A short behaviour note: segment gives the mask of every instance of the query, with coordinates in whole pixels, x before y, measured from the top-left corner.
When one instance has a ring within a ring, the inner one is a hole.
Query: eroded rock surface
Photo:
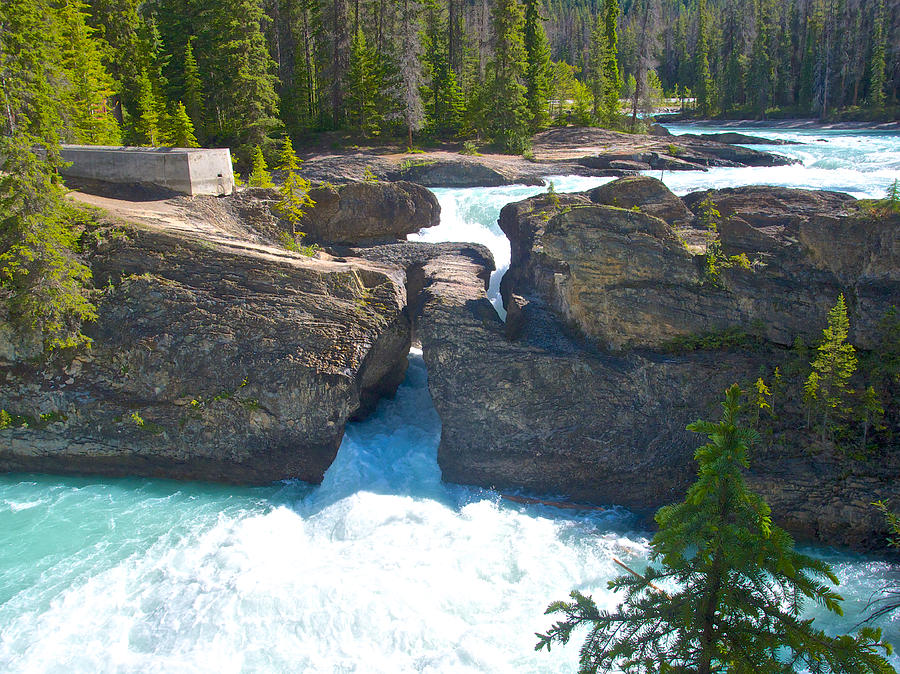
[[[434,194],[420,185],[402,181],[393,183],[370,181],[346,184],[335,187],[318,187],[311,190],[310,195],[315,204],[302,220],[300,227],[311,240],[325,243],[346,244],[404,239],[406,235],[439,224],[440,207]]]
[[[868,349],[876,343],[876,325],[900,295],[900,231],[894,218],[866,218],[849,195],[765,187],[749,187],[695,193],[680,200],[654,177],[623,178],[556,204],[543,196],[506,206],[500,217],[500,226],[510,239],[514,257],[503,288],[517,288],[519,293],[535,293],[573,328],[605,348],[659,347],[677,337],[736,328],[787,347],[799,336],[809,341],[816,337],[839,293],[843,292],[850,303],[854,343]],[[728,258],[721,260],[718,280],[707,274],[706,245],[689,246],[687,241],[704,242],[705,233],[698,217],[703,199],[714,203],[722,215],[718,219],[719,239]]]
[[[434,259],[423,266],[423,301],[415,323],[429,370],[429,385],[443,426],[438,458],[446,480],[492,487],[519,488],[595,503],[621,503],[646,512],[679,499],[695,477],[694,449],[705,440],[684,429],[697,418],[718,418],[723,391],[735,381],[748,388],[757,378],[788,367],[792,353],[781,347],[799,333],[818,336],[839,291],[850,299],[856,341],[874,338],[869,328],[891,302],[897,304],[897,221],[868,219],[846,195],[765,188],[746,188],[694,195],[680,201],[656,180],[631,178],[582,194],[542,195],[505,207],[500,224],[511,240],[512,264],[502,286],[508,320],[501,322],[485,296],[485,267],[477,256]],[[885,527],[871,500],[900,498],[900,456],[883,448],[863,460],[850,460],[839,452],[812,452],[782,438],[760,442],[754,450],[748,482],[768,499],[779,522],[801,537],[860,547],[880,546]],[[709,195],[722,211],[721,240],[728,255],[743,253],[757,262],[749,269],[725,269],[720,287],[704,284],[704,252],[682,241],[690,237],[700,202]],[[674,337],[730,328],[759,335],[760,341],[741,347],[675,352],[661,348]],[[847,253],[841,256],[839,240],[847,239]]]
[[[317,483],[335,455],[348,419],[362,415],[382,395],[392,393],[404,376],[410,340],[403,272],[359,259],[348,262],[309,258],[250,241],[201,218],[210,230],[194,229],[187,218],[168,214],[177,225],[159,219],[102,230],[90,261],[100,292],[98,322],[87,329],[94,346],[70,359],[63,354],[46,364],[6,358],[0,363],[0,407],[14,416],[14,426],[0,431],[0,469],[155,476],[241,482],[260,482],[293,477]],[[210,201],[208,212],[227,220],[228,209]]]

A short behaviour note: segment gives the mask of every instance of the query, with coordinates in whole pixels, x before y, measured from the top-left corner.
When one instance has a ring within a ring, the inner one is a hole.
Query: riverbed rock
[[[800,327],[820,336],[826,313],[841,290],[851,297],[852,323],[866,324],[863,314],[880,312],[863,301],[870,287],[897,302],[897,219],[872,220],[848,196],[766,188],[745,188],[693,195],[680,201],[651,178],[628,178],[582,194],[541,195],[507,206],[499,219],[511,242],[511,267],[501,286],[508,320],[502,323],[485,296],[486,269],[477,256],[432,259],[422,267],[421,299],[414,320],[429,370],[429,386],[443,425],[438,458],[445,480],[505,489],[524,489],[578,502],[627,505],[645,514],[681,498],[697,472],[692,451],[705,440],[684,429],[692,420],[718,418],[724,389],[737,381],[747,389],[759,377],[796,367],[796,357],[783,346]],[[797,433],[806,411],[781,397],[780,424],[754,448],[747,481],[770,502],[778,522],[800,537],[863,548],[883,546],[885,527],[871,500],[900,498],[900,457],[883,445],[862,459],[803,442]],[[759,256],[755,266],[725,270],[723,288],[703,284],[704,257],[682,242],[707,196],[722,208],[722,242],[729,253]],[[718,329],[758,330],[758,337],[709,347],[671,348],[671,337]],[[838,240],[848,238],[848,256],[840,261]],[[679,219],[678,228],[644,209]],[[620,199],[629,209],[596,203]],[[780,327],[754,325],[765,317]],[[854,334],[864,342],[864,328]]]
[[[0,407],[13,416],[13,425],[0,431],[0,469],[8,471],[78,472],[253,483],[289,478],[318,482],[334,458],[348,419],[365,414],[381,395],[392,393],[404,376],[410,339],[403,274],[373,263],[312,258],[192,228],[189,221],[179,217],[178,227],[155,224],[123,224],[97,233],[98,244],[89,260],[97,283],[99,320],[86,331],[93,340],[92,349],[42,362],[0,362]]]
[[[893,218],[868,218],[848,195],[766,187],[751,187],[701,192],[678,199],[660,182],[648,177],[623,178],[588,192],[591,205],[576,195],[557,207],[542,196],[504,207],[499,224],[511,241],[512,260],[503,293],[536,294],[571,327],[603,347],[618,350],[639,347],[659,348],[675,338],[733,329],[788,347],[800,336],[809,343],[817,337],[838,295],[843,292],[850,303],[854,343],[866,349],[877,343],[876,326],[900,296],[900,233]],[[708,199],[720,209],[719,237],[726,256],[717,280],[706,273],[705,247],[687,247],[685,239],[700,240],[706,234],[697,228],[701,202]]]
[[[461,157],[457,158],[426,158],[408,161],[400,165],[399,170],[391,175],[400,179],[410,181],[426,187],[460,187],[497,186],[513,184],[542,185],[543,181],[537,176],[517,170],[514,161],[497,161],[492,158]]]
[[[706,140],[710,140],[721,143],[729,144],[752,145],[796,145],[800,142],[783,139],[771,139],[734,132],[722,132],[720,133],[686,134],[679,135],[678,138],[682,138]]]
[[[405,239],[406,235],[440,223],[440,207],[433,193],[420,185],[402,181],[395,182],[365,181],[335,186],[319,186],[310,191],[309,196],[315,203],[304,216],[299,227],[314,242],[334,244],[347,244]]]

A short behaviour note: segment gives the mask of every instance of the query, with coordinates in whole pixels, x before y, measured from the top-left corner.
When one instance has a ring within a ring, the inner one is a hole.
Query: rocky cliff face
[[[777,345],[789,344],[795,334],[821,334],[826,313],[841,290],[851,296],[857,341],[875,339],[869,329],[892,302],[897,304],[897,222],[866,219],[846,196],[769,188],[728,190],[710,195],[722,211],[721,239],[727,255],[746,254],[755,264],[723,271],[720,285],[704,284],[703,232],[697,231],[695,214],[705,194],[679,200],[653,179],[627,179],[585,194],[537,197],[505,207],[500,222],[511,241],[512,263],[502,287],[508,318],[503,325],[484,296],[484,270],[477,258],[436,261],[424,267],[424,298],[417,326],[429,372],[429,383],[443,426],[438,458],[446,479],[487,486],[518,487],[600,503],[621,503],[650,510],[680,498],[695,474],[692,452],[704,440],[684,430],[691,420],[717,417],[723,390],[733,382],[746,385],[786,364],[790,353]],[[862,462],[831,453],[811,454],[801,447],[766,441],[755,450],[749,482],[765,495],[782,523],[800,536],[859,546],[878,545],[883,524],[869,504],[875,499],[900,497],[895,475],[900,471],[900,458],[886,449]],[[663,348],[672,338],[728,328],[760,335],[753,348],[724,348],[675,354]],[[839,239],[847,241],[847,253],[840,256]]]
[[[169,212],[137,224],[109,225],[95,232],[98,243],[89,258],[98,290],[99,321],[87,329],[94,346],[77,354],[61,354],[50,361],[26,360],[27,352],[0,351],[0,407],[13,416],[13,425],[0,431],[0,469],[147,475],[220,481],[261,482],[291,477],[318,482],[336,454],[347,419],[364,414],[380,396],[392,393],[404,376],[410,339],[403,271],[363,260],[339,261],[322,254],[314,259],[284,251],[236,233],[248,225],[233,214],[253,211],[247,197],[235,197],[234,203],[216,199],[174,202]],[[410,191],[400,186],[380,207],[392,214]],[[435,212],[425,209],[408,217],[422,226],[433,224]]]
[[[575,330],[606,348],[659,347],[678,337],[735,329],[787,347],[799,336],[809,341],[818,335],[839,293],[843,292],[851,305],[854,344],[869,349],[877,342],[876,325],[900,295],[900,231],[892,218],[868,218],[848,195],[764,187],[751,187],[696,193],[679,200],[661,182],[649,177],[624,178],[556,204],[544,196],[507,206],[501,214],[500,225],[511,241],[513,260],[503,288],[535,293]],[[717,279],[709,275],[704,230],[699,217],[703,199],[713,202],[722,215],[716,219],[723,251]]]

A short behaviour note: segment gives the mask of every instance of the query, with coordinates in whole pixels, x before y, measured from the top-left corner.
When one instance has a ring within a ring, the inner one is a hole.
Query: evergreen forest
[[[433,0],[203,0],[6,0],[0,10],[0,70],[3,136],[26,132],[46,142],[230,147],[245,167],[256,145],[274,159],[277,139],[288,135],[301,142],[317,132],[338,131],[341,138],[397,138],[411,145],[433,138],[476,138],[509,152],[524,152],[532,133],[553,124],[599,125],[631,131],[641,114],[665,106],[700,117],[797,117],[888,119],[896,117],[900,82],[900,4],[895,0]]]

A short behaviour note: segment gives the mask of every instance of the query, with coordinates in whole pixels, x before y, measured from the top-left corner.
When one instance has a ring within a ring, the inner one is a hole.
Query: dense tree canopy
[[[703,115],[754,116],[843,113],[886,117],[896,110],[900,80],[900,4],[883,0],[568,0],[404,0],[390,3],[367,0],[245,0],[230,4],[215,0],[8,0],[1,40],[34,77],[16,79],[6,66],[4,96],[26,87],[40,114],[28,123],[56,131],[68,142],[168,144],[186,136],[185,112],[199,144],[228,145],[246,162],[256,144],[269,156],[286,131],[297,140],[309,131],[344,130],[360,134],[476,136],[510,150],[524,148],[518,137],[551,124],[573,121],[618,126],[624,109],[634,113],[655,103],[663,90]],[[7,107],[5,127],[15,126],[15,111]],[[40,98],[57,105],[38,105]]]

